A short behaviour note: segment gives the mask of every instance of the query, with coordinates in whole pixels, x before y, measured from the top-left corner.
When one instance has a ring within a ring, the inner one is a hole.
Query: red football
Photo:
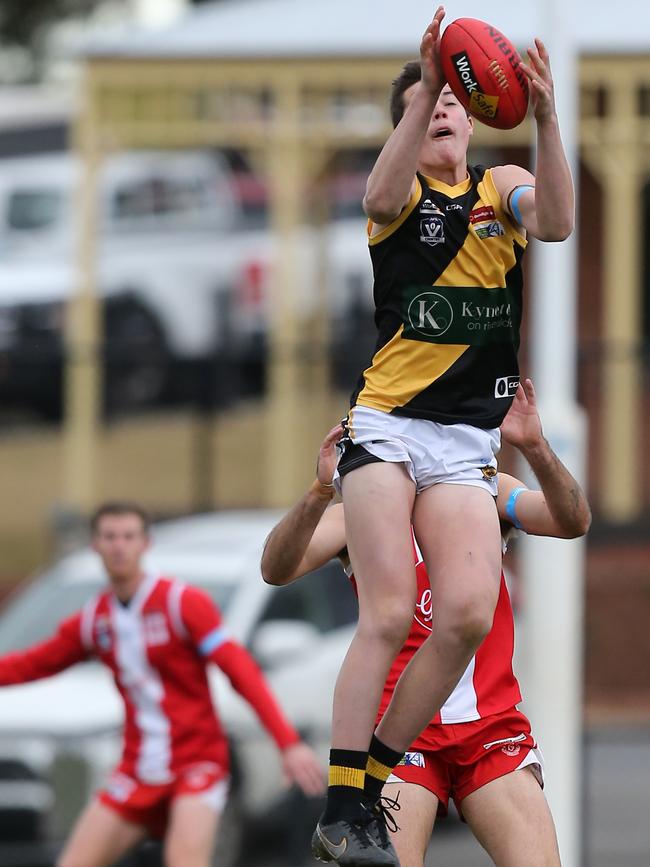
[[[521,58],[511,42],[499,30],[487,23],[473,18],[460,18],[450,23],[444,30],[441,41],[441,57],[442,67],[448,83],[456,96],[473,116],[487,125],[502,129],[510,129],[520,124],[526,114],[529,95],[528,80],[520,66]]]

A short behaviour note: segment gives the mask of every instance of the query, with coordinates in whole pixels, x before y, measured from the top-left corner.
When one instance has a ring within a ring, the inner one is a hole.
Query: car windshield
[[[37,580],[9,604],[0,617],[0,654],[24,648],[52,636],[61,621],[80,609],[102,587],[96,580],[69,580],[56,570],[45,580]],[[206,590],[222,611],[226,612],[235,588],[234,583],[206,581],[204,577],[193,579],[191,574],[183,574],[183,581]]]

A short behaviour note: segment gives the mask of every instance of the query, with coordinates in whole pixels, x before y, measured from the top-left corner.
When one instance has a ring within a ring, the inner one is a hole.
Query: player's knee
[[[468,650],[474,651],[486,637],[492,628],[494,613],[494,607],[479,600],[468,600],[463,604],[457,605],[449,614],[447,631],[454,643]]]
[[[389,599],[379,607],[370,612],[361,613],[358,629],[360,636],[372,642],[377,642],[395,649],[395,653],[402,647],[411,627],[413,615],[413,607],[409,600],[397,600]]]

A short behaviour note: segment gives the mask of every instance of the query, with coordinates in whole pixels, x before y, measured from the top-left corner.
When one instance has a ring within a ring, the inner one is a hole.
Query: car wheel
[[[169,357],[163,332],[154,315],[133,298],[127,298],[107,303],[105,311],[104,392],[104,406],[108,413],[133,410],[158,404],[163,397],[168,379]]]

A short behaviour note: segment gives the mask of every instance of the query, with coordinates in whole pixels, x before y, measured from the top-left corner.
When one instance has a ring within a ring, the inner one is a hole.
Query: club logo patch
[[[420,241],[430,246],[434,246],[445,242],[444,223],[442,217],[438,216],[430,216],[420,220]]]
[[[101,651],[106,652],[110,651],[112,644],[112,635],[110,621],[106,616],[101,615],[96,618],[95,627],[95,640],[98,647]]]

